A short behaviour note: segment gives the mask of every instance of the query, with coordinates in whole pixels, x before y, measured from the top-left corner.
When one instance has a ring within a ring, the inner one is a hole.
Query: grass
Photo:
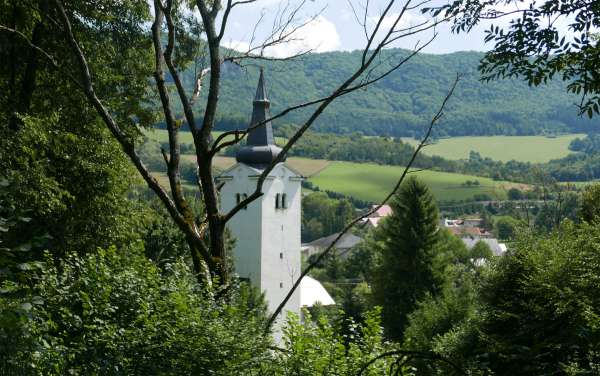
[[[454,137],[440,140],[436,143],[423,148],[423,154],[440,156],[449,159],[467,159],[471,150],[478,152],[484,157],[488,157],[494,160],[505,161],[513,160],[536,163],[541,163],[564,157],[571,153],[568,147],[570,142],[577,137],[586,136],[581,134],[572,134],[554,137],[538,136],[482,136]],[[419,142],[411,138],[402,139],[415,146]]]
[[[404,168],[397,166],[390,166],[344,162],[331,162],[329,166],[309,180],[321,189],[335,191],[364,200],[376,202],[381,200],[393,187]],[[460,174],[431,171],[419,171],[414,174],[429,185],[434,195],[439,201],[462,200],[470,199],[477,194],[487,194],[496,199],[506,199],[506,190],[515,185],[508,182],[498,182],[488,178]],[[463,184],[468,180],[478,180],[481,185],[468,187]]]

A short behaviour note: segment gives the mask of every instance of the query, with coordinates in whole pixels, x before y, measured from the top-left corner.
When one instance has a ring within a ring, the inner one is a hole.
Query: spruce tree
[[[391,203],[393,213],[381,223],[375,235],[376,245],[380,254],[380,259],[373,277],[373,296],[376,304],[382,306],[383,323],[387,337],[393,340],[401,340],[404,329],[407,323],[407,315],[413,311],[418,301],[428,293],[434,293],[437,285],[433,262],[436,245],[439,241],[438,228],[438,210],[428,186],[414,178],[409,178],[401,187]]]

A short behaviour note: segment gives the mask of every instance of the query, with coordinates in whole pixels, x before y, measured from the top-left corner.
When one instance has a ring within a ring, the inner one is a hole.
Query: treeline
[[[291,156],[321,159],[403,166],[407,165],[411,159],[416,148],[398,138],[382,137],[365,137],[359,134],[343,135],[328,134],[313,132],[306,132],[302,138],[298,140],[290,152]],[[437,156],[430,156],[420,153],[413,163],[413,167],[439,171],[469,174],[492,178],[496,180],[504,180],[526,182],[531,180],[530,170],[534,166],[529,163],[516,161],[502,162],[482,157],[478,152],[471,152],[469,159],[456,161]],[[288,125],[281,128],[277,131],[277,135],[286,138],[291,137],[294,131],[293,127]],[[235,156],[239,146],[226,149],[226,155]]]
[[[596,134],[588,134],[584,139],[576,138],[569,144],[569,149],[578,153],[571,154],[566,157],[548,162],[545,166],[551,176],[560,181],[586,181],[600,179],[600,135]]]

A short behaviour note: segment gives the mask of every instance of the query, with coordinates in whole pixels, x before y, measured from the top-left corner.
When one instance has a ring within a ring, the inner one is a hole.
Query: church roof
[[[281,153],[281,148],[275,145],[271,123],[268,119],[271,117],[270,112],[270,103],[267,93],[263,69],[261,68],[255,96],[253,102],[253,109],[249,129],[261,123],[261,125],[251,129],[247,137],[246,145],[239,150],[236,155],[236,160],[241,163],[259,167],[263,167],[268,165]]]
[[[342,250],[346,250],[352,248],[362,241],[363,239],[350,233],[346,233],[341,237],[335,245],[335,248]],[[325,248],[329,246],[339,235],[339,233],[334,233],[334,234],[321,238],[315,240],[305,245],[312,247]]]
[[[306,275],[300,282],[300,305],[302,306],[311,307],[318,303],[324,306],[330,305],[334,305],[335,302],[320,282]]]

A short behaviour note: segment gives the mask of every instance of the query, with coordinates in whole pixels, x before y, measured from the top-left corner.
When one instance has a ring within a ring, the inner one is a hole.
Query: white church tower
[[[277,164],[266,179],[262,188],[263,195],[235,215],[227,225],[237,241],[233,253],[235,271],[240,278],[247,279],[264,293],[270,313],[274,311],[281,302],[301,273],[300,249],[301,245],[300,233],[301,223],[301,186],[302,176],[282,162]],[[224,182],[220,195],[222,209],[226,212],[252,193],[256,188],[257,179],[262,172],[280,153],[282,149],[275,145],[271,123],[267,123],[248,132],[246,145],[239,150],[236,157],[238,163],[220,175],[218,180]],[[270,104],[266,90],[262,68],[253,104],[251,126],[270,118]],[[300,292],[298,288],[285,307],[284,311],[275,324],[275,334],[277,340],[281,334],[280,329],[288,311],[300,314]]]

